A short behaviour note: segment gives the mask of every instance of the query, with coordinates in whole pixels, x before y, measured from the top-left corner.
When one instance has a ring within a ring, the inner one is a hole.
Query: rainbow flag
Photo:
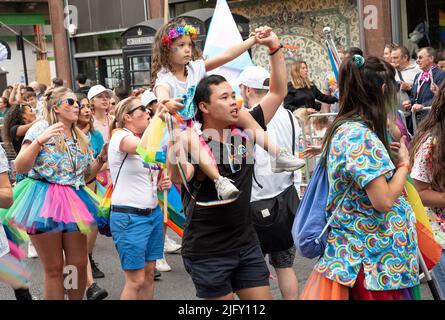
[[[439,28],[440,40],[442,45],[445,46],[445,10],[439,10]]]
[[[165,166],[166,160],[166,149],[167,145],[166,140],[167,136],[165,123],[159,116],[155,115],[150,121],[149,125],[145,131],[138,146],[136,151],[143,159],[144,163],[149,164],[160,164]]]
[[[338,82],[338,78],[339,68],[341,63],[338,52],[335,45],[334,41],[332,39],[331,32],[329,28],[326,28],[325,34],[326,40],[325,42],[329,59],[331,63],[333,73],[334,73],[336,81]]]
[[[173,185],[171,189],[169,190],[168,195],[168,215],[167,226],[175,232],[178,236],[182,237],[183,235],[184,226],[186,218],[183,208],[180,192],[180,185]],[[163,192],[158,192],[158,198],[160,206],[163,207],[164,199]]]
[[[429,270],[430,270],[439,262],[442,252],[442,247],[435,241],[430,222],[419,195],[413,183],[412,179],[408,176],[405,186],[406,197],[414,212],[416,217],[416,228],[417,232],[419,249]]]

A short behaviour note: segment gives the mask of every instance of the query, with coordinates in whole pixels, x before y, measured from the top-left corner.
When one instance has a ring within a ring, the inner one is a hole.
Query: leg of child
[[[204,173],[204,174],[215,182],[215,186],[219,196],[223,201],[235,197],[239,194],[239,190],[226,178],[221,176],[216,165],[215,159],[211,156],[206,148],[201,144],[201,140],[198,134],[192,128],[187,128],[181,135],[181,140],[185,145],[187,152],[190,154],[194,161],[198,161],[199,167]]]
[[[245,109],[241,109],[239,113],[239,117],[238,121],[237,126],[245,130],[249,137],[251,139],[269,153],[274,159],[278,154],[280,150],[276,145],[270,142],[267,134],[264,130],[251,115],[250,112]]]
[[[305,164],[304,160],[300,159],[292,154],[287,150],[283,148],[279,148],[276,144],[270,142],[268,135],[247,110],[241,108],[239,115],[237,126],[246,130],[246,132],[253,141],[269,153],[275,160],[272,166],[272,170],[276,173],[285,171],[292,172],[302,168]]]
[[[186,128],[181,135],[181,140],[185,143],[186,151],[191,155],[192,159],[198,163],[201,169],[212,181],[216,180],[221,176],[215,164],[215,160],[211,157],[202,145],[198,134],[194,130],[190,128]]]

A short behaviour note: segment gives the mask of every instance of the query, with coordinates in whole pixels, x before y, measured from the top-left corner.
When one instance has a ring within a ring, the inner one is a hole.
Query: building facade
[[[299,46],[299,50],[286,50],[286,58],[289,64],[295,60],[305,60],[309,67],[311,77],[319,86],[330,69],[324,44],[323,27],[330,26],[336,45],[347,49],[352,46],[362,47],[367,55],[381,56],[385,44],[391,42],[407,46],[413,54],[420,47],[429,45],[438,48],[445,48],[445,1],[440,0],[273,0],[227,0],[232,12],[247,19],[251,30],[260,25],[270,25],[280,37],[283,43]],[[15,21],[16,26],[26,20],[30,24],[22,26],[25,34],[33,43],[34,39],[33,29],[36,22],[43,26],[52,76],[58,75],[66,80],[67,85],[71,86],[77,73],[85,73],[92,83],[101,83],[111,88],[121,84],[124,78],[123,44],[122,34],[131,27],[164,17],[164,0],[22,0],[22,1],[0,1],[0,20]],[[216,0],[168,0],[170,17],[175,17],[197,9],[215,7]],[[21,52],[13,52],[13,60],[0,63],[8,72],[8,82],[22,81]],[[29,77],[30,81],[34,80],[36,72],[33,48],[25,43]],[[268,57],[265,48],[258,47],[251,50],[254,63],[266,66]],[[0,28],[0,38],[7,39],[12,49],[16,48],[14,35],[8,33],[4,28]],[[38,14],[33,18],[29,15],[27,20],[23,16],[31,13]]]

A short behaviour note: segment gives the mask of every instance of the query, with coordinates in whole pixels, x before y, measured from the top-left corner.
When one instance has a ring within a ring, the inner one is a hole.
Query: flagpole
[[[164,0],[164,24],[167,24],[169,20],[169,7],[168,0]]]
[[[422,254],[419,249],[418,252],[418,256],[419,260],[420,268],[423,272],[425,276],[426,280],[431,292],[434,299],[435,300],[441,300],[441,298],[435,283],[429,271],[423,258]]]
[[[168,190],[164,190],[163,192],[164,204],[163,202],[164,220],[164,224],[167,224],[168,220]],[[167,24],[169,20],[169,7],[168,0],[164,0],[164,24]],[[167,167],[163,170],[165,170],[165,175],[168,175]],[[168,144],[167,146],[167,155],[168,153]],[[166,229],[167,228],[163,229],[166,230]]]

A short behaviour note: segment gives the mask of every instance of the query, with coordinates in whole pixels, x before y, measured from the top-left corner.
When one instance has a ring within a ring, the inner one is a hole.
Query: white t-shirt
[[[119,130],[113,134],[110,140],[108,150],[108,158],[111,176],[114,186],[111,202],[112,205],[133,207],[141,209],[154,208],[158,205],[157,194],[157,181],[160,170],[151,170],[144,167],[142,158],[138,155],[129,153],[122,167],[118,180],[116,185],[116,178],[120,167],[125,157],[126,153],[120,152],[119,147],[123,138],[133,134],[126,130]]]
[[[411,63],[408,67],[401,71],[400,70],[401,75],[402,73],[403,81],[407,83],[411,86],[413,85],[415,76],[419,73],[421,72],[421,70],[418,65],[414,62],[415,63]],[[402,103],[405,101],[410,100],[409,93],[404,91],[400,90],[398,95],[399,103],[398,101],[399,109],[403,111],[404,111],[405,116],[410,116],[412,112],[408,111],[405,111],[404,106],[403,108]],[[401,81],[401,79],[399,73],[400,72],[396,72],[395,79],[397,81]]]
[[[193,90],[198,85],[199,81],[205,77],[206,75],[205,63],[203,59],[201,59],[194,61],[190,61],[186,67],[188,73],[186,82],[179,81],[172,72],[164,68],[161,69],[158,74],[154,89],[155,93],[158,86],[166,86],[169,90],[169,94],[170,98],[176,98],[181,97],[186,94],[189,90]]]
[[[255,161],[254,172],[256,180],[263,186],[262,190],[254,180],[253,180],[251,197],[251,201],[254,201],[271,198],[281,193],[291,185],[294,184],[298,192],[299,191],[301,182],[301,170],[295,171],[295,174],[289,172],[277,173],[273,173],[271,166],[271,157],[261,146],[255,145]],[[289,112],[282,106],[280,106],[272,119],[267,125],[267,133],[270,141],[280,147],[283,147],[292,152],[292,125],[290,121]],[[295,129],[295,143],[298,144],[298,138],[301,133],[301,128],[293,115],[292,117]],[[294,152],[298,153],[298,147],[296,144]]]

